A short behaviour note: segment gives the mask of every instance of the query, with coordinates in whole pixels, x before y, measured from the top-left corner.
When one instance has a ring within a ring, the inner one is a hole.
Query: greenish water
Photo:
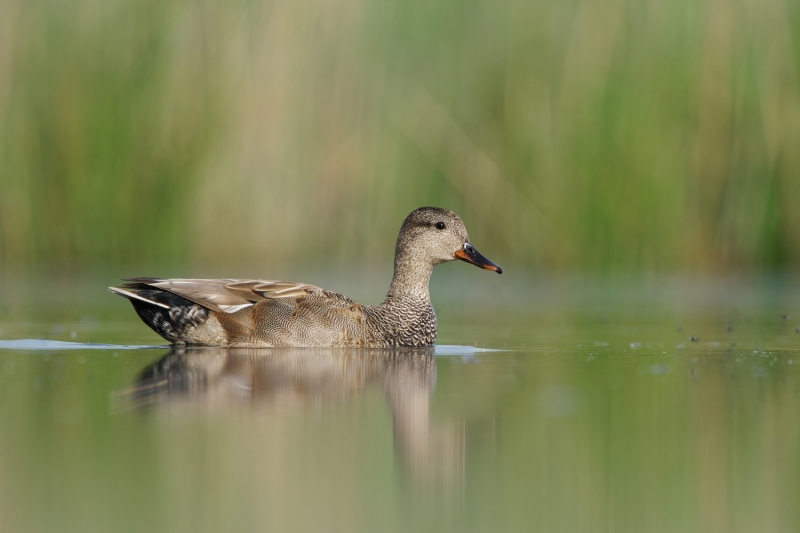
[[[72,531],[484,531],[779,532],[800,530],[800,336],[800,293],[795,285],[773,280],[665,280],[613,283],[590,280],[515,280],[511,274],[512,291],[464,290],[463,279],[433,280],[441,343],[437,351],[138,349],[160,343],[122,300],[103,294],[104,281],[64,285],[64,294],[42,304],[43,287],[5,285],[0,317],[0,449],[0,530],[17,532]],[[14,344],[9,340],[35,338],[62,342],[134,345],[134,349],[94,346]],[[97,293],[75,288],[98,285]]]

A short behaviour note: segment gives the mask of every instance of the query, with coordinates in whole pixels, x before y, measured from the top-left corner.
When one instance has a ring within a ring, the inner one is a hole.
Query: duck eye
[[[444,230],[446,226],[444,222],[437,222],[436,224],[435,222],[435,227],[439,230]]]

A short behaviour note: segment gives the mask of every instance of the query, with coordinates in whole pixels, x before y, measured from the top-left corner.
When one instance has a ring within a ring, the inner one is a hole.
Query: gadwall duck
[[[402,224],[395,249],[394,275],[385,300],[377,306],[361,305],[342,295],[309,284],[269,280],[127,278],[125,284],[108,289],[130,300],[142,320],[158,334],[173,344],[194,344],[227,347],[370,347],[378,348],[433,345],[437,330],[436,318],[429,294],[429,280],[435,265],[458,259],[501,274],[502,269],[479,253],[470,242],[464,224],[454,212],[440,208],[424,207],[411,212]]]

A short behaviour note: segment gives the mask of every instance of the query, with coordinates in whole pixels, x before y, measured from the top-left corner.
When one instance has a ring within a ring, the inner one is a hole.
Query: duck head
[[[503,269],[485,257],[471,244],[465,227],[459,216],[453,212],[445,209],[432,207],[422,207],[411,212],[405,220],[401,228],[396,247],[396,257],[409,256],[430,261],[431,266],[458,259],[472,264],[481,268],[494,271],[501,275]]]

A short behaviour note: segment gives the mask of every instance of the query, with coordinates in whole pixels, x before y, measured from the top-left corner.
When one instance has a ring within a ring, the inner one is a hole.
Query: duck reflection
[[[198,347],[174,347],[170,352],[144,370],[131,388],[123,395],[126,406],[137,409],[189,404],[208,409],[226,408],[242,404],[268,405],[274,409],[291,409],[317,407],[369,391],[379,390],[384,393],[391,416],[396,460],[414,482],[453,488],[460,483],[463,448],[462,425],[442,420],[434,422],[430,416],[430,399],[436,383],[436,362],[432,348],[372,349],[318,348],[233,349]]]

